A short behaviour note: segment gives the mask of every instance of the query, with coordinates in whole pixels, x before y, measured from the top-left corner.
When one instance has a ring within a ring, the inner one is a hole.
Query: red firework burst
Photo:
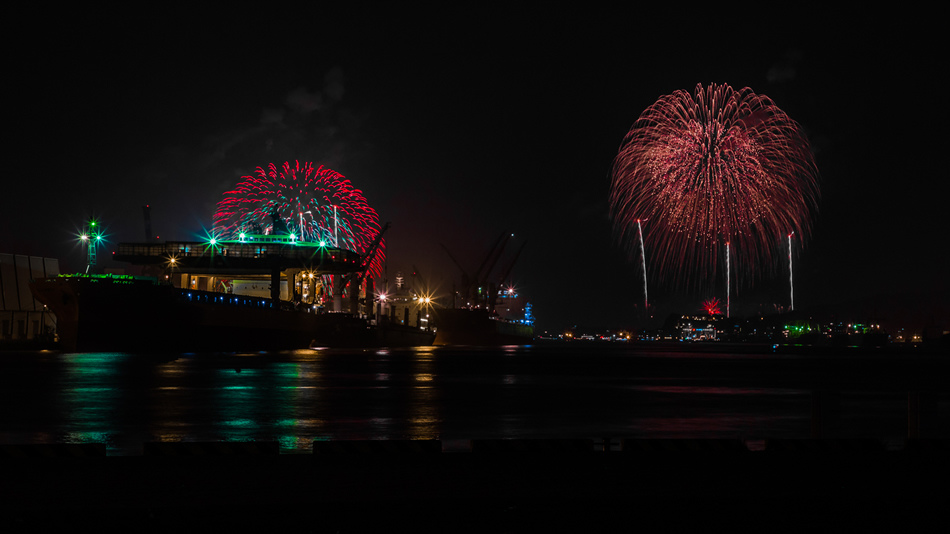
[[[279,168],[271,162],[266,169],[258,167],[254,176],[244,176],[234,190],[225,192],[214,213],[214,234],[221,238],[236,238],[241,233],[275,233],[275,225],[283,226],[300,238],[309,241],[326,241],[364,255],[381,230],[377,213],[367,202],[360,190],[353,187],[349,180],[337,172],[320,166],[315,168],[312,163],[286,162]],[[382,240],[369,269],[371,276],[381,276],[385,245]]]
[[[651,220],[646,230],[647,250],[655,267],[652,271],[670,279],[706,281],[715,273],[722,244],[730,242],[738,262],[745,265],[747,274],[754,275],[756,266],[772,263],[782,249],[781,238],[791,232],[807,237],[818,200],[817,170],[807,139],[799,126],[764,95],[757,95],[748,87],[735,92],[730,86],[712,84],[704,89],[700,83],[692,95],[682,90],[662,97],[644,111],[628,132],[614,161],[610,201],[612,217],[621,240],[632,245],[637,231],[637,220]]]
[[[722,315],[722,312],[720,308],[720,302],[718,298],[713,298],[707,300],[703,302],[702,307],[703,311],[708,315]]]

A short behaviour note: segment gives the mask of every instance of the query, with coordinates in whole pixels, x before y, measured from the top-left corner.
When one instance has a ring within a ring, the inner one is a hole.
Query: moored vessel
[[[497,283],[493,282],[491,274],[494,265],[498,262],[507,243],[514,234],[503,233],[494,243],[480,266],[470,275],[443,245],[446,251],[462,272],[462,280],[459,290],[454,292],[452,307],[434,310],[436,331],[435,345],[471,345],[478,346],[521,345],[531,343],[534,337],[533,317],[530,304],[507,279],[525,244],[523,243],[501,272]]]
[[[363,318],[345,313],[315,313],[312,309],[297,310],[284,303],[275,305],[272,299],[179,288],[159,283],[156,278],[124,275],[88,275],[82,274],[37,279],[31,286],[36,298],[57,315],[60,349],[75,352],[106,351],[143,352],[160,350],[181,352],[204,351],[245,351],[295,349],[311,347],[362,347],[430,345],[435,334],[421,330],[393,332],[379,328]]]
[[[447,308],[434,310],[436,330],[434,345],[465,345],[480,346],[521,345],[531,343],[534,336],[534,329],[532,325],[504,319],[484,309]]]

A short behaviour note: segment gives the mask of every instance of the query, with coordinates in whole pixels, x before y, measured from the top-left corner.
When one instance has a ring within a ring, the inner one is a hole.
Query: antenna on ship
[[[87,255],[87,259],[86,274],[90,274],[94,272],[97,261],[97,248],[103,238],[101,227],[95,219],[91,218],[86,224],[80,236],[80,241],[86,249]]]
[[[152,229],[150,213],[150,207],[147,203],[143,208],[144,225],[146,242],[152,240]]]

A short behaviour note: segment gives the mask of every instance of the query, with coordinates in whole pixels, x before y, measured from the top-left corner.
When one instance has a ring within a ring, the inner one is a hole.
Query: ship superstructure
[[[258,350],[325,346],[430,345],[433,335],[419,329],[381,328],[367,318],[367,310],[360,307],[361,302],[372,302],[372,280],[366,279],[366,269],[373,253],[363,255],[322,242],[301,242],[292,235],[267,235],[241,234],[237,239],[154,243],[118,243],[112,258],[141,267],[152,276],[125,276],[85,274],[35,280],[33,286],[37,298],[57,314],[62,348],[73,351],[170,349],[177,350]]]

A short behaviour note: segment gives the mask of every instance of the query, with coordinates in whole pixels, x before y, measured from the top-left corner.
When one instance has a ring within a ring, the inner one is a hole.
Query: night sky
[[[555,12],[523,8],[479,12],[474,5],[445,12],[256,12],[149,14],[80,12],[30,17],[5,39],[8,61],[5,119],[8,154],[0,214],[0,251],[59,257],[65,269],[81,270],[84,258],[73,236],[91,213],[108,226],[110,242],[145,240],[141,205],[151,205],[153,230],[163,240],[197,240],[209,226],[220,196],[258,166],[295,160],[319,162],[347,176],[392,227],[386,235],[389,277],[415,270],[443,296],[461,276],[441,245],[472,271],[501,232],[514,232],[508,252],[527,242],[511,274],[517,288],[529,297],[541,328],[633,326],[643,294],[637,257],[617,243],[607,212],[611,162],[628,128],[659,96],[716,82],[765,94],[803,127],[813,146],[823,195],[810,240],[796,258],[795,309],[888,321],[889,325],[947,323],[948,301],[945,205],[948,191],[946,165],[945,43],[928,23],[885,13],[866,13],[835,21],[814,14],[808,24],[764,14],[757,20],[711,19],[686,23],[688,12],[666,20],[634,11]],[[788,303],[787,273],[779,272],[733,294],[733,314],[768,312]],[[724,297],[725,288],[685,289],[651,282],[650,298],[660,316],[676,311],[695,311],[706,297]]]

